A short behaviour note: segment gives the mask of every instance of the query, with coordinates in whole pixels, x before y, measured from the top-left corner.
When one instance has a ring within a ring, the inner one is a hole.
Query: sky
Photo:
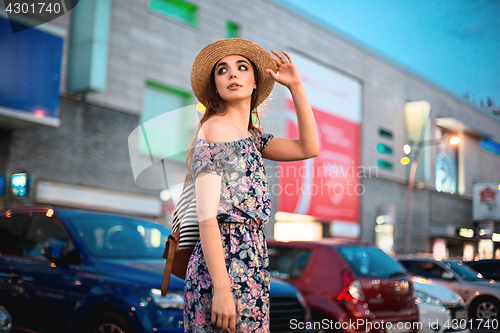
[[[471,102],[479,106],[481,99],[491,98],[497,106],[500,105],[500,0],[275,0],[281,3],[288,3],[329,25],[399,64],[413,71],[462,98],[465,93],[469,93]]]

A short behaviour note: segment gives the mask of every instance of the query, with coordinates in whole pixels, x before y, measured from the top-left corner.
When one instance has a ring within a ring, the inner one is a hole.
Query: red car
[[[305,323],[290,322],[291,329],[297,329],[304,325],[313,332],[359,332],[414,333],[418,327],[418,311],[413,292],[413,286],[406,269],[377,247],[366,243],[328,239],[316,241],[299,241],[283,242],[267,240],[271,275],[285,280],[295,286],[301,293],[312,312],[313,322]]]

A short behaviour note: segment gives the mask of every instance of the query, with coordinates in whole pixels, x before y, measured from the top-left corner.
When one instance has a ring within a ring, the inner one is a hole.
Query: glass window
[[[178,21],[194,26],[198,26],[197,15],[197,7],[191,3],[181,0],[152,0],[150,4],[151,9],[158,11]]]
[[[66,217],[74,227],[90,254],[96,257],[105,258],[129,258],[158,259],[162,258],[165,246],[170,230],[163,226],[155,223],[132,218],[115,216],[95,215],[88,217]]]
[[[437,150],[435,174],[435,185],[437,191],[453,194],[457,194],[458,178],[457,153],[457,147],[450,144],[449,140],[451,137],[451,133],[439,127],[438,126],[436,136],[440,143],[437,146]]]
[[[290,273],[293,261],[294,252],[294,248],[288,247],[268,247],[269,264],[271,276],[278,278],[286,279],[290,277]]]
[[[380,249],[374,247],[356,246],[343,246],[338,248],[338,251],[347,262],[356,275],[363,277],[386,278],[390,278],[407,275],[406,270],[397,262]]]
[[[43,258],[42,251],[46,244],[52,242],[61,242],[63,245],[63,255],[66,255],[76,250],[76,246],[70,236],[63,224],[59,221],[46,216],[36,215],[32,217],[32,221],[29,227],[25,242],[23,248],[23,255],[34,257]]]
[[[432,262],[424,261],[416,261],[418,262],[413,262],[413,265],[411,271],[414,274],[422,277],[431,279],[436,278],[442,278],[442,274],[446,271],[443,268],[436,264]]]
[[[29,217],[26,215],[13,215],[10,217],[0,217],[0,253],[5,254],[17,254],[22,240],[22,236],[25,231],[29,221]]]
[[[309,260],[311,254],[311,250],[303,249],[298,249],[295,258],[293,268],[291,275],[292,278],[297,278],[301,276],[304,272]]]
[[[191,94],[153,81],[147,81],[144,102],[143,110],[140,121],[144,129],[145,140],[139,140],[139,151],[144,154],[161,158],[165,157],[184,162],[186,157],[186,149],[189,143],[192,138],[189,134],[194,133],[198,119],[191,119],[192,115],[178,110],[192,103],[192,98]],[[155,118],[168,113],[168,117]]]
[[[462,278],[462,279],[471,281],[476,280],[482,280],[482,279],[478,274],[478,273],[460,262],[456,262],[450,261],[451,262],[446,262],[447,266],[454,272]]]

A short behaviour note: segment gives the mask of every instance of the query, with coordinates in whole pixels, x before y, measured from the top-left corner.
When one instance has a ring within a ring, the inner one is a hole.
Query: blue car
[[[109,333],[183,332],[183,280],[172,276],[166,297],[161,296],[160,289],[165,261],[162,257],[165,241],[171,231],[163,225],[152,221],[121,215],[43,206],[19,207],[0,212],[0,303],[11,313],[14,331],[44,332]],[[290,332],[290,320],[304,322],[307,318],[307,311],[299,293],[291,285],[273,280],[271,284],[271,332]]]

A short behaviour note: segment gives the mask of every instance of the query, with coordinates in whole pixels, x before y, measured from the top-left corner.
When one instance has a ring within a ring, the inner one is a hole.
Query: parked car
[[[9,312],[2,306],[0,306],[0,333],[11,333],[12,331],[12,318]]]
[[[162,257],[165,241],[171,230],[153,221],[121,215],[57,208],[50,206],[32,206],[15,208],[0,212],[0,303],[11,313],[14,328],[34,332],[76,332],[80,333],[115,332],[133,333],[158,332],[183,332],[183,295],[184,281],[175,277],[170,280],[168,294],[163,298],[160,290],[165,262]],[[271,283],[270,306],[271,332],[290,331],[290,320],[306,321],[306,309],[297,290],[288,284],[274,279]]]
[[[413,287],[409,275],[401,265],[375,246],[359,242],[324,239],[317,241],[301,241],[281,242],[274,240],[268,240],[268,247],[271,275],[285,280],[295,286],[303,296],[312,313],[312,329],[319,332],[324,331],[363,332],[367,327],[370,331],[391,332],[415,332],[417,328],[410,324],[418,321],[418,309],[413,296]]]
[[[453,260],[447,260],[439,261],[429,257],[402,257],[398,260],[414,275],[426,279],[431,283],[442,285],[458,293],[464,300],[469,310],[469,318],[476,319],[481,319],[498,320],[500,307],[500,283],[496,283],[492,281],[483,279],[480,274],[461,262]]]
[[[473,269],[481,274],[484,279],[488,279],[493,280],[500,282],[500,259],[484,259],[480,260],[463,262]]]
[[[419,281],[419,279],[413,279],[414,292],[418,307],[419,317],[419,322],[421,325],[418,330],[419,333],[440,333],[445,332],[465,333],[469,332],[468,323],[467,308],[461,296],[449,289],[438,285]]]

